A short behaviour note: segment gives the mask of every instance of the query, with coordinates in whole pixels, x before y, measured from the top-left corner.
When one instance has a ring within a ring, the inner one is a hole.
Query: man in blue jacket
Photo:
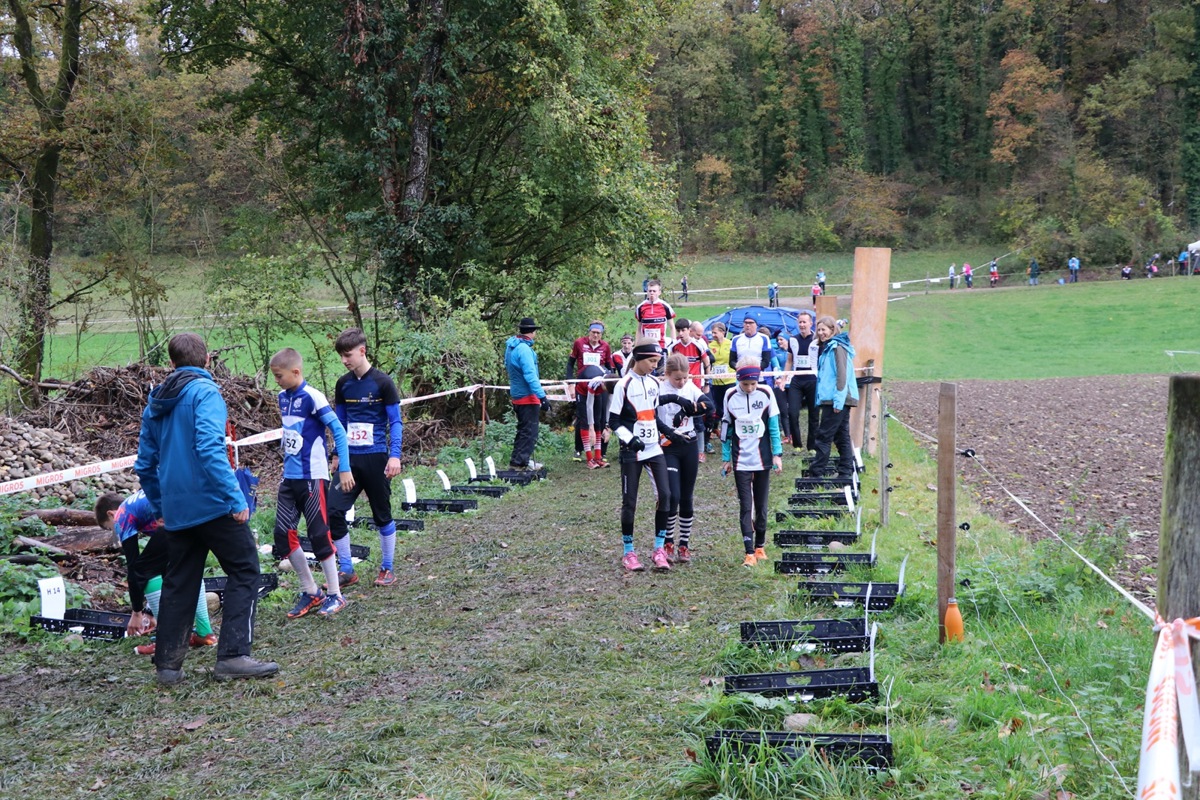
[[[531,460],[538,436],[540,405],[546,401],[546,396],[540,382],[537,355],[533,349],[533,341],[539,328],[531,316],[520,319],[517,335],[510,337],[506,343],[505,364],[508,373],[511,398],[516,416],[517,426],[512,454],[509,467],[520,470],[538,470],[544,465]]]
[[[211,550],[228,577],[214,676],[219,680],[274,675],[279,665],[250,657],[259,575],[259,561],[255,538],[248,525],[249,510],[226,454],[225,440],[227,409],[216,384],[207,370],[208,354],[204,339],[192,332],[172,336],[167,349],[174,371],[152,392],[142,418],[137,459],[134,467],[153,513],[164,521],[162,535],[167,542],[168,566],[164,573],[155,658],[158,682],[168,686],[184,680],[182,665],[186,655],[193,614],[207,556]]]

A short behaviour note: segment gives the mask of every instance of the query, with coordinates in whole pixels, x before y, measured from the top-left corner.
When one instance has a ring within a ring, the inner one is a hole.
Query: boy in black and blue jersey
[[[304,382],[301,355],[292,348],[284,348],[272,357],[269,367],[281,391],[278,396],[282,427],[283,473],[278,492],[274,533],[274,553],[277,559],[288,559],[300,580],[301,592],[296,604],[288,613],[289,620],[301,617],[316,609],[319,615],[329,617],[347,606],[339,585],[337,564],[330,534],[327,507],[327,486],[330,476],[326,446],[326,429],[332,434],[337,454],[349,462],[345,431],[322,393]],[[327,582],[325,592],[318,589],[299,541],[298,526],[301,515],[305,518],[309,539]],[[353,477],[344,465],[338,472],[340,488],[348,493],[353,487]]]
[[[366,355],[366,339],[362,329],[352,328],[343,331],[335,340],[335,347],[348,371],[335,385],[334,411],[347,432],[350,470],[354,478],[354,488],[348,493],[334,487],[329,496],[330,527],[339,562],[339,581],[343,587],[359,582],[351,560],[346,516],[361,491],[366,493],[380,538],[381,562],[375,586],[389,586],[395,582],[393,567],[396,528],[391,511],[391,479],[401,472],[402,423],[398,390],[389,375],[371,365]]]

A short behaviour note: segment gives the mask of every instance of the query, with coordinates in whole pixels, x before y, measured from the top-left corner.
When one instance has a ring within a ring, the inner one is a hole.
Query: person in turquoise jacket
[[[820,415],[815,445],[816,454],[811,461],[808,472],[813,476],[821,477],[826,471],[832,446],[836,444],[839,454],[837,472],[839,477],[851,477],[855,468],[849,425],[850,408],[857,405],[859,397],[854,364],[855,351],[846,332],[837,332],[837,323],[832,317],[824,316],[816,322],[816,335],[821,344],[818,360],[816,397]]]
[[[167,352],[175,370],[152,392],[142,418],[135,469],[154,517],[162,519],[168,549],[154,659],[159,683],[170,685],[184,680],[182,664],[187,652],[196,600],[210,550],[227,575],[223,622],[217,648],[216,679],[263,677],[277,673],[279,665],[250,658],[259,574],[257,542],[248,525],[249,508],[227,456],[225,443],[227,410],[218,387],[207,370],[208,354],[204,340],[195,333],[179,333],[170,339]]]
[[[539,328],[531,316],[520,319],[517,334],[509,338],[506,344],[505,364],[509,379],[510,395],[516,418],[517,426],[510,464],[511,468],[521,470],[536,470],[541,468],[541,463],[531,460],[538,436],[540,407],[547,399],[540,382],[537,353],[533,350],[533,341]]]

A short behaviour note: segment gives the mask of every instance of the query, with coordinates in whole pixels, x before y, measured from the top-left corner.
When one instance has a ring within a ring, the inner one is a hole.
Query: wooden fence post
[[[937,551],[938,563],[937,572],[939,643],[944,644],[946,640],[945,616],[949,598],[955,597],[956,524],[956,484],[955,467],[956,445],[956,383],[941,383],[939,391],[938,403],[937,492]]]
[[[1158,612],[1164,620],[1187,619],[1200,615],[1200,509],[1200,375],[1179,375],[1170,378],[1165,446],[1158,577]],[[1193,780],[1190,787],[1181,787],[1180,800],[1195,800],[1200,797],[1200,781]],[[1194,639],[1191,644],[1194,670],[1199,663],[1200,649]],[[1186,752],[1181,746],[1180,753],[1182,774],[1186,774]]]

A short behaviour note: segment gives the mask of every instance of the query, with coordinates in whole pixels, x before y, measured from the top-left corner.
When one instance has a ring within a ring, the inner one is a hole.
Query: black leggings
[[[676,516],[689,517],[694,516],[694,489],[698,471],[699,440],[685,445],[672,444],[664,449],[670,492],[670,502],[667,512],[668,517]]]
[[[637,453],[622,448],[619,459],[622,497],[621,514],[622,537],[625,542],[632,542],[640,478],[643,469],[649,473],[652,488],[657,496],[657,502],[655,514],[655,534],[666,530],[668,514],[667,510],[672,500],[665,456],[657,455],[640,462],[636,460]]]
[[[734,471],[735,480],[740,509],[740,523],[745,552],[752,555],[755,548],[765,546],[770,475],[770,469],[748,471]]]
[[[835,413],[831,404],[822,404],[820,408],[820,420],[815,448],[816,453],[809,465],[810,474],[820,477],[826,469],[830,458],[831,446],[837,445],[839,454],[838,475],[842,477],[848,477],[854,473],[855,468],[850,431],[850,406],[845,407],[839,412]]]
[[[787,390],[788,400],[787,410],[794,449],[802,449],[800,414],[801,410],[807,410],[807,437],[803,439],[808,443],[808,449],[815,449],[815,443],[818,420],[816,401],[816,380],[797,376],[790,382]]]

